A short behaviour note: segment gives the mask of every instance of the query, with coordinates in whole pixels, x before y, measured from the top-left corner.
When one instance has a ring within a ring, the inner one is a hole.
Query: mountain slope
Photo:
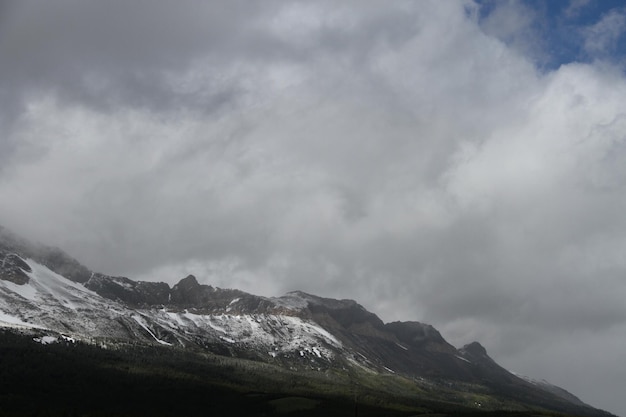
[[[379,377],[392,378],[388,396],[398,391],[398,384],[409,384],[412,394],[466,406],[488,409],[539,409],[584,415],[604,415],[560,388],[526,380],[510,373],[495,363],[480,344],[475,342],[458,349],[449,344],[433,326],[417,322],[386,323],[354,301],[323,298],[297,291],[278,297],[261,297],[233,289],[222,289],[200,284],[194,276],[185,277],[172,287],[165,283],[139,282],[123,277],[113,277],[93,272],[59,250],[29,243],[0,227],[0,326],[31,332],[41,341],[71,339],[104,346],[161,346],[172,351],[203,352],[234,358],[241,358],[286,369],[345,376],[363,389],[374,381],[379,381],[371,388],[380,387]]]

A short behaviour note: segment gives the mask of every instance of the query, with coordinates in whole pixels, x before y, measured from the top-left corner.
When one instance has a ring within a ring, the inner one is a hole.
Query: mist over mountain
[[[167,366],[168,372],[183,372],[193,355],[210,355],[223,361],[241,360],[254,376],[268,365],[278,374],[268,386],[259,385],[246,377],[233,378],[230,382],[269,397],[291,398],[295,386],[304,385],[304,377],[327,381],[298,391],[299,398],[324,398],[320,404],[327,404],[326,384],[339,386],[339,401],[349,401],[352,392],[362,390],[364,406],[400,411],[455,410],[461,413],[495,411],[544,413],[551,412],[590,416],[606,416],[610,414],[585,404],[574,395],[549,383],[515,375],[497,364],[478,341],[456,349],[433,326],[415,321],[385,323],[354,300],[324,298],[296,290],[279,297],[258,296],[235,289],[224,289],[202,284],[191,274],[172,286],[165,283],[140,281],[93,272],[62,251],[51,247],[30,243],[0,226],[0,326],[15,335],[25,335],[33,343],[64,346],[69,350],[77,343],[118,352],[115,361],[132,363],[136,349],[158,347],[149,361],[160,361],[167,357],[188,358]],[[0,396],[0,405],[8,410],[17,407],[21,388],[6,386],[9,395]],[[217,366],[203,375],[211,381],[220,381],[223,369]],[[5,333],[7,352],[24,343]],[[207,392],[214,392],[215,386],[206,386]],[[84,366],[95,366],[87,361]]]

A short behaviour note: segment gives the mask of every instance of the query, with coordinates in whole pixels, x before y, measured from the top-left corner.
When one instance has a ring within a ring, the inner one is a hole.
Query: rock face
[[[138,281],[134,281],[124,277],[113,277],[95,273],[84,283],[85,287],[97,293],[105,298],[121,302],[135,307],[144,306],[155,306],[164,305],[169,302],[170,292],[170,287],[165,283]]]
[[[489,364],[493,364],[493,361],[489,357],[485,348],[478,342],[475,341],[464,346],[459,351],[467,358],[471,360],[476,363]]]
[[[395,374],[424,385],[424,389],[450,389],[458,386],[495,396],[504,404],[508,401],[540,407],[555,411],[585,415],[601,414],[560,388],[523,379],[502,368],[489,357],[484,347],[476,341],[458,349],[448,343],[434,327],[416,321],[385,323],[355,301],[324,298],[298,291],[271,298],[252,295],[236,289],[223,289],[200,284],[193,274],[185,277],[172,287],[165,283],[135,281],[124,277],[114,277],[93,272],[59,250],[30,244],[0,227],[0,326],[51,331],[88,341],[169,345],[252,359],[299,369],[340,372],[352,369],[381,374]]]
[[[386,329],[391,332],[397,337],[399,341],[415,348],[426,347],[435,350],[449,351],[452,346],[448,344],[437,330],[430,325],[417,322],[393,322],[385,325]]]
[[[0,250],[0,278],[19,285],[25,285],[28,281],[28,277],[27,273],[31,271],[30,266],[22,259],[17,255],[13,253],[8,253]]]

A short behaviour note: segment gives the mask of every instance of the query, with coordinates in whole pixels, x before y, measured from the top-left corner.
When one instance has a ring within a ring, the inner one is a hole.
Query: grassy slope
[[[160,347],[126,346],[122,349],[101,349],[90,345],[65,343],[44,345],[34,342],[31,337],[0,330],[0,416],[213,416],[220,415],[255,416],[353,416],[357,407],[359,416],[405,416],[429,413],[448,415],[470,415],[478,410],[458,405],[480,401],[485,405],[495,401],[493,408],[514,410],[518,405],[499,403],[488,395],[479,393],[467,394],[442,386],[419,385],[404,378],[371,374],[365,372],[288,370],[283,367],[245,360]],[[509,413],[511,415],[531,415],[530,412]]]

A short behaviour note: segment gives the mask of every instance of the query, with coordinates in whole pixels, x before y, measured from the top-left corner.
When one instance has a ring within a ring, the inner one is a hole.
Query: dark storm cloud
[[[18,101],[31,90],[51,90],[65,99],[79,101],[81,105],[106,106],[144,106],[152,108],[191,106],[197,109],[214,105],[213,100],[223,101],[225,95],[233,95],[229,81],[236,85],[238,80],[228,80],[232,66],[241,61],[262,64],[269,60],[307,60],[323,47],[353,54],[366,53],[370,41],[380,37],[391,41],[406,38],[406,32],[412,30],[412,14],[402,15],[401,10],[367,15],[354,37],[350,27],[328,25],[323,21],[308,21],[305,13],[317,11],[317,6],[296,2],[286,7],[274,1],[259,2],[229,1],[207,3],[195,0],[185,0],[181,2],[141,2],[112,1],[108,2],[63,0],[52,2],[32,0],[20,3],[10,2],[4,6],[0,48],[3,57],[2,86],[16,92],[10,99]],[[204,91],[185,91],[184,86],[175,85],[169,78],[192,70],[201,61],[202,76],[209,82]],[[281,28],[281,12],[290,21]],[[277,19],[276,28],[267,28]],[[211,92],[209,98],[201,94]],[[345,16],[351,12],[346,7]]]
[[[624,219],[626,81],[616,63],[571,64],[549,71],[536,69],[547,49],[535,43],[545,27],[542,12],[519,2],[508,2],[484,20],[479,6],[471,2],[345,2],[171,2],[73,1],[4,3],[0,20],[0,104],[2,111],[0,150],[0,223],[20,233],[62,247],[95,270],[173,283],[190,272],[206,283],[269,295],[300,289],[326,296],[355,298],[385,319],[420,320],[434,324],[457,346],[478,338],[503,365],[563,385],[594,372],[600,383],[574,385],[583,399],[601,407],[611,386],[622,387],[624,372],[603,373],[617,357],[615,348],[600,349],[592,359],[598,370],[573,371],[571,359],[559,356],[562,348],[582,357],[593,347],[574,343],[589,334],[611,346],[623,346],[626,287],[620,278],[626,269]],[[598,20],[588,40],[616,39],[615,25]],[[584,10],[582,2],[572,2],[570,10]]]
[[[107,2],[66,0],[57,2],[28,1],[17,7],[8,7],[2,27],[3,85],[18,91],[19,95],[38,90],[51,90],[65,99],[78,101],[83,104],[106,107],[124,105],[162,108],[187,104],[165,80],[169,72],[186,70],[194,60],[209,53],[226,54],[232,49],[236,50],[237,38],[246,36],[245,13],[239,13],[245,7],[247,11],[254,12],[254,6],[235,1],[225,3],[220,7],[211,7],[195,1],[186,1],[176,4],[165,2]],[[217,87],[218,100],[221,93]]]

